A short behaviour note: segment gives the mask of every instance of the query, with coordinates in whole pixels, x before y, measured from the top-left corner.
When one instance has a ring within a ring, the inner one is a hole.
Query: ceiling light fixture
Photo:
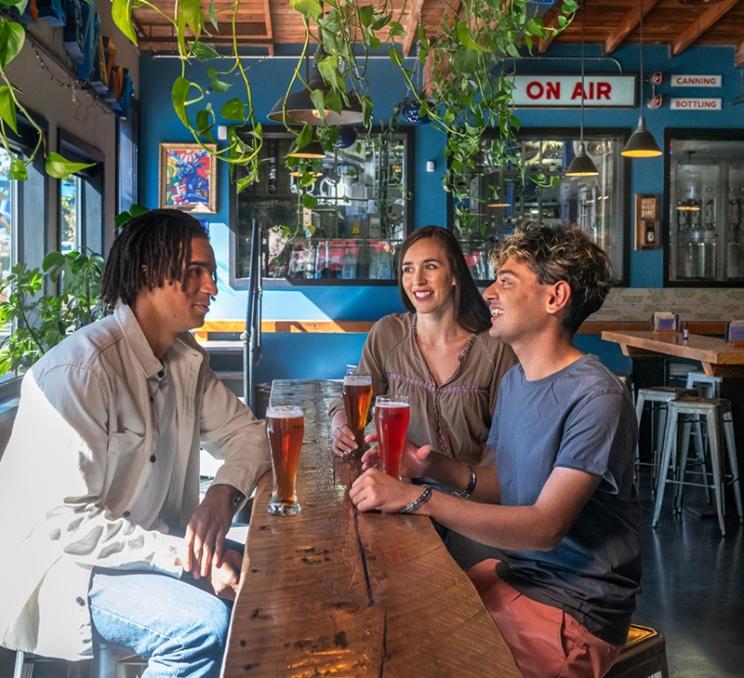
[[[643,0],[639,0],[640,10],[640,68],[639,91],[639,117],[637,125],[621,152],[622,157],[637,158],[647,158],[661,156],[662,152],[652,134],[647,130],[643,113],[644,101],[644,44],[643,21],[644,12],[643,7]]]
[[[286,157],[290,158],[311,159],[322,159],[326,157],[325,151],[322,145],[316,140],[315,139],[300,149],[295,148],[288,153]]]
[[[585,67],[584,56],[585,34],[585,8],[582,3],[581,12],[581,87],[580,118],[580,139],[577,153],[566,170],[565,176],[572,177],[587,177],[598,176],[598,171],[592,160],[586,153],[584,141],[584,115],[585,89]]]

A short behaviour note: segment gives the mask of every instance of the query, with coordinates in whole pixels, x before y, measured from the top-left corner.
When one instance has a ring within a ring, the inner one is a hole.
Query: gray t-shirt
[[[544,379],[528,381],[521,366],[515,366],[503,377],[488,442],[498,468],[502,504],[516,506],[533,505],[554,467],[577,469],[602,478],[600,485],[581,512],[566,536],[550,551],[503,551],[498,575],[528,597],[564,610],[602,639],[617,644],[624,643],[640,580],[640,509],[633,481],[633,458],[637,435],[637,425],[631,400],[625,388],[594,356],[587,355]]]

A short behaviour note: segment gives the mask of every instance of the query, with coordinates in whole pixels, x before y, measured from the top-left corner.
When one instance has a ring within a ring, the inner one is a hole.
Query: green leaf
[[[322,10],[319,0],[290,0],[290,7],[312,21],[317,21],[321,14]]]
[[[50,251],[44,258],[42,264],[42,269],[46,272],[57,271],[51,274],[54,275],[60,271],[58,270],[66,265],[67,261],[65,255],[58,251]]]
[[[219,31],[219,25],[215,7],[215,0],[210,0],[208,11],[208,15],[211,23],[215,30],[215,31]]]
[[[406,31],[401,24],[397,21],[391,21],[389,27],[389,35],[391,38],[398,37],[404,37],[407,35]]]
[[[194,41],[191,45],[191,51],[195,58],[200,61],[205,61],[211,59],[219,58],[220,56],[218,52],[209,44],[198,41]]]
[[[325,82],[334,88],[338,88],[339,72],[339,63],[337,55],[329,55],[316,61],[316,64],[321,75]]]
[[[304,207],[308,209],[312,209],[316,207],[318,202],[316,198],[311,195],[304,195],[302,202]]]
[[[341,97],[337,91],[331,89],[325,96],[325,104],[326,108],[336,112],[340,114],[342,110],[342,102]]]
[[[186,111],[186,98],[192,83],[182,76],[178,76],[173,83],[171,94],[172,103],[174,110],[181,121],[186,127],[190,127],[190,123]]]
[[[118,230],[128,221],[138,215],[148,212],[148,209],[136,204],[130,206],[129,210],[121,212],[115,216],[115,229]]]
[[[112,19],[123,35],[135,45],[138,44],[137,38],[132,19],[132,4],[131,0],[113,0],[111,9],[112,15]]]
[[[371,25],[374,19],[374,5],[364,5],[358,8],[358,15],[361,26],[366,27]]]
[[[326,115],[326,111],[325,96],[324,91],[320,89],[310,90],[309,94],[310,98],[314,105],[316,110],[320,113],[321,120],[325,120]]]
[[[389,51],[389,57],[393,63],[399,67],[402,67],[402,57],[399,51],[393,46]]]
[[[68,160],[58,153],[52,152],[46,157],[45,164],[45,171],[51,178],[62,179],[67,178],[82,170],[92,167],[97,163],[89,163],[73,162]]]
[[[5,68],[18,54],[22,49],[25,39],[25,29],[18,23],[4,18],[0,18],[0,67]]]
[[[18,133],[16,108],[10,87],[6,85],[2,85],[0,88],[0,117],[13,131],[17,135]]]
[[[297,136],[295,140],[296,149],[300,149],[308,145],[312,140],[312,129],[309,125],[305,124]]]
[[[456,23],[456,34],[458,42],[464,47],[471,50],[479,52],[486,52],[487,50],[476,42],[470,33],[467,26],[466,21],[461,20]]]
[[[233,98],[225,103],[222,107],[220,113],[223,118],[231,120],[238,120],[242,121],[245,120],[245,105],[239,98]]]
[[[28,179],[28,170],[25,162],[19,158],[14,158],[11,162],[8,174],[8,178],[11,180],[24,181]]]
[[[182,20],[191,30],[194,37],[198,39],[201,33],[203,26],[203,16],[200,5],[200,0],[180,0],[178,7],[178,19]]]
[[[231,86],[231,84],[223,81],[219,80],[218,76],[216,72],[213,68],[209,68],[207,72],[210,79],[210,84],[209,89],[214,92],[221,93],[227,91]]]
[[[381,45],[381,40],[374,35],[370,35],[368,39],[368,44],[370,49],[374,51],[378,50]]]

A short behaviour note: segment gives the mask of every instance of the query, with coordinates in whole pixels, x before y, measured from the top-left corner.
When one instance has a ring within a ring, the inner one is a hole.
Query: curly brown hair
[[[578,227],[551,227],[540,224],[530,223],[518,228],[503,241],[495,262],[500,268],[508,257],[528,264],[540,284],[553,284],[562,280],[569,284],[572,292],[567,311],[563,319],[564,325],[573,335],[586,318],[601,307],[611,287],[611,267],[606,253],[599,247]]]

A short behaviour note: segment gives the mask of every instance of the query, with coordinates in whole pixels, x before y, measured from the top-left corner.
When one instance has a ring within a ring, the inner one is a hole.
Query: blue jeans
[[[131,650],[142,656],[149,657],[148,667],[144,675],[148,678],[173,678],[187,676],[191,678],[214,677],[219,675],[228,633],[232,603],[222,599],[192,583],[161,574],[143,571],[94,568],[89,589],[89,601],[94,634],[108,644]]]

